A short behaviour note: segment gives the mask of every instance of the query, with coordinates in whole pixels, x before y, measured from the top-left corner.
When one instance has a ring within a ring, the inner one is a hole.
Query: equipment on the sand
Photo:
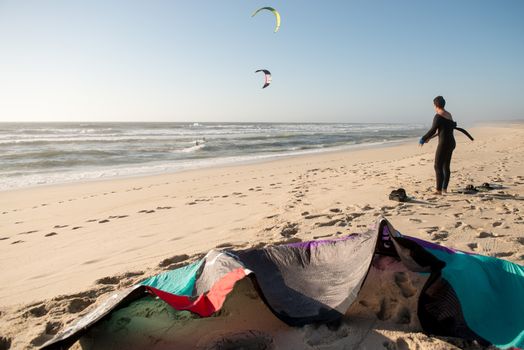
[[[486,182],[479,186],[475,186],[471,184],[466,185],[466,187],[457,189],[455,192],[457,193],[466,194],[475,194],[481,192],[489,192],[495,190],[500,190],[505,188],[504,186],[495,184],[491,184]]]
[[[249,275],[256,286],[261,298],[275,315],[290,326],[300,326],[315,322],[329,322],[341,319],[356,299],[375,256],[387,255],[402,263],[408,270],[429,274],[426,284],[408,297],[418,297],[418,319],[423,330],[429,334],[474,340],[483,345],[494,345],[500,348],[524,348],[524,267],[501,259],[459,251],[401,234],[385,219],[380,219],[375,230],[332,239],[296,243],[237,251],[210,251],[206,256],[187,265],[149,278],[134,286],[112,295],[102,304],[44,345],[43,349],[64,349],[70,346],[95,324],[112,311],[127,305],[133,300],[149,295],[157,296],[177,310],[187,310],[204,317],[209,316],[221,309],[226,298],[237,282]]]
[[[406,192],[403,188],[399,188],[399,189],[391,191],[390,195],[389,193],[389,198],[390,200],[394,200],[400,202],[406,202],[410,200],[406,193]]]
[[[474,194],[478,193],[478,189],[473,185],[472,184],[468,184],[466,187],[462,188],[460,188],[453,192],[464,194]]]

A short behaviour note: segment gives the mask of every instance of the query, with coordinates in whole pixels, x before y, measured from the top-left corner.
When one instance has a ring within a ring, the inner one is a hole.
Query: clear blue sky
[[[412,0],[306,1],[302,0],[166,1],[142,1],[0,0],[0,121],[222,121],[357,122],[429,122],[433,115],[432,98],[440,93],[447,99],[449,109],[460,122],[524,118],[524,0],[456,0],[434,1]],[[251,12],[262,6],[274,6],[283,17],[280,31],[273,34],[274,18],[268,11],[251,18]],[[273,72],[273,84],[262,91],[263,77],[253,72],[262,67]]]

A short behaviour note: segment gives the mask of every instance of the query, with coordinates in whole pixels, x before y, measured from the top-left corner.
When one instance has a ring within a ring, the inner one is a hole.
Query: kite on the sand
[[[211,250],[207,255],[185,266],[153,276],[132,287],[115,293],[91,312],[57,335],[42,348],[47,349],[64,349],[70,346],[97,323],[118,309],[131,308],[134,303],[153,303],[151,296],[156,296],[177,310],[189,310],[196,318],[214,316],[222,307],[237,283],[249,276],[262,300],[273,314],[288,325],[298,327],[308,324],[333,322],[352,316],[345,313],[354,305],[376,259],[391,259],[416,276],[424,276],[425,282],[404,296],[416,303],[418,320],[423,331],[431,335],[455,337],[501,348],[524,348],[524,267],[501,259],[451,249],[413,237],[402,235],[385,219],[380,219],[375,230],[343,237],[234,251]],[[111,341],[128,335],[121,331],[122,323],[110,334]],[[172,333],[184,323],[176,323],[163,326],[161,322],[155,329],[168,327]],[[380,288],[370,290],[380,300],[382,296]],[[231,317],[226,314],[216,317]],[[206,327],[206,322],[197,327]],[[392,284],[403,282],[395,280]]]

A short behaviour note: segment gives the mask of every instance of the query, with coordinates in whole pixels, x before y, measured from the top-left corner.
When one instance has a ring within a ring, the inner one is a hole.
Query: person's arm
[[[428,142],[434,135],[436,132],[438,128],[438,115],[435,115],[432,126],[428,132],[423,136],[420,138],[419,143],[421,145]]]
[[[465,129],[461,128],[455,126],[455,129],[461,132],[467,136],[471,141],[474,141],[474,139]]]

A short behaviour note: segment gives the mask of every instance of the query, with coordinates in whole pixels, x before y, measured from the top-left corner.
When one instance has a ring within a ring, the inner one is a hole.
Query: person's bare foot
[[[447,189],[442,189],[442,193],[445,194],[448,192]]]
[[[432,194],[437,195],[442,195],[442,191],[436,191]]]

